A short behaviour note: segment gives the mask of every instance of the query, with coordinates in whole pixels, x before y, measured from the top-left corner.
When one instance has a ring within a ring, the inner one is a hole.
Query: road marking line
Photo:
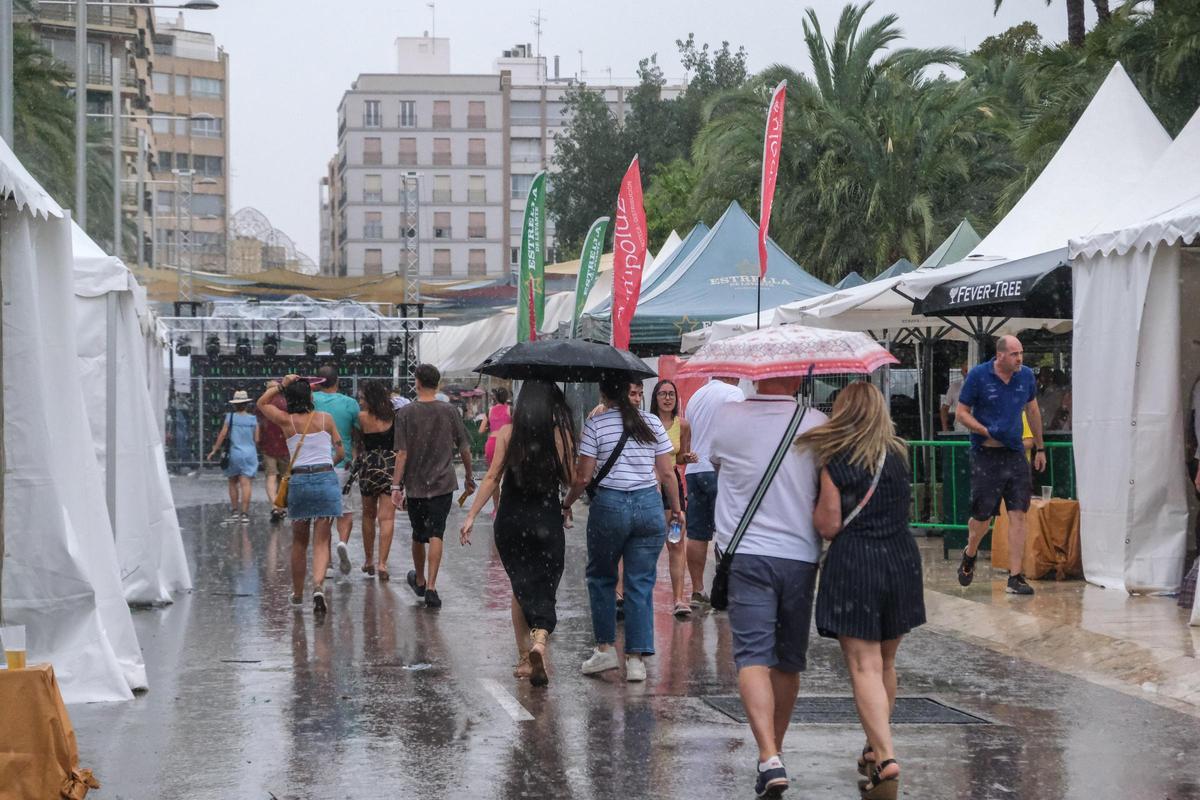
[[[534,717],[520,702],[497,682],[491,679],[485,679],[480,682],[488,692],[515,722],[534,721]]]

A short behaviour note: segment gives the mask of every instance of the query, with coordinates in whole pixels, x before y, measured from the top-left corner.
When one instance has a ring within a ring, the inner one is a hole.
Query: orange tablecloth
[[[89,789],[99,787],[89,770],[79,770],[77,742],[51,666],[47,664],[38,664],[22,670],[0,670],[0,707],[3,711],[3,722],[0,726],[0,800],[50,800],[60,798],[78,800],[85,797]]]
[[[1023,571],[1028,578],[1035,579],[1053,576],[1057,581],[1070,577],[1083,578],[1080,544],[1080,514],[1078,501],[1054,498],[1047,502],[1035,497],[1026,516],[1028,527],[1023,559]],[[1006,508],[1002,505],[1001,514],[996,520],[992,533],[992,547],[991,554],[993,567],[1008,570],[1009,564],[1008,528],[1009,522]]]

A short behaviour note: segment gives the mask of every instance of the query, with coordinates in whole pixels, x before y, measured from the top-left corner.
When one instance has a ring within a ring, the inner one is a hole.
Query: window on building
[[[223,119],[212,117],[197,117],[190,120],[190,131],[192,136],[206,138],[221,138],[223,129]]]
[[[468,201],[472,203],[483,203],[487,202],[485,176],[479,175],[469,175],[468,192]]]
[[[542,122],[542,110],[540,101],[512,101],[510,107],[510,122],[512,126],[533,126],[540,127]]]
[[[487,234],[486,215],[484,212],[469,212],[468,219],[468,238],[473,239],[481,239],[486,238]]]
[[[366,212],[364,219],[363,238],[368,239],[383,239],[383,233],[382,212]]]
[[[487,127],[486,116],[486,106],[484,101],[468,101],[468,128],[475,129],[482,129]]]
[[[487,163],[486,146],[486,140],[481,138],[471,138],[468,143],[468,165],[475,166],[485,166]]]
[[[193,169],[202,176],[209,177],[221,177],[223,174],[223,158],[219,156],[194,155],[192,159]]]
[[[473,277],[482,277],[487,275],[487,267],[486,250],[481,248],[469,250],[468,259],[468,276]]]
[[[223,94],[223,81],[220,79],[192,76],[191,81],[191,94],[197,97],[220,98]]]
[[[174,95],[187,96],[189,93],[188,87],[189,85],[188,76],[184,75],[174,75]]]
[[[363,165],[382,165],[382,156],[381,139],[378,137],[365,137],[363,143]]]
[[[546,249],[544,264],[553,264],[557,263],[557,251],[555,247],[551,246]]]
[[[417,142],[415,138],[407,137],[399,139],[398,162],[401,165],[415,166],[418,162],[417,153]]]
[[[439,100],[433,102],[433,128],[450,128],[452,125],[450,100]]]
[[[191,158],[188,153],[179,152],[175,154],[174,163],[174,170],[186,170],[191,169]]]
[[[539,163],[542,159],[542,151],[541,140],[537,138],[512,138],[510,144],[510,150],[513,162],[522,163]]]
[[[451,250],[439,248],[433,251],[433,266],[432,274],[437,277],[449,277],[452,273],[452,269]]]
[[[382,175],[378,174],[368,174],[364,178],[363,200],[367,203],[379,203],[383,201]]]
[[[510,247],[510,258],[509,262],[511,267],[515,267],[519,266],[520,254],[520,247]]]
[[[160,72],[154,72],[152,78],[152,90],[154,94],[163,95],[171,95],[172,77],[170,73]]]
[[[399,126],[403,128],[411,128],[417,126],[417,119],[415,105],[415,101],[407,100],[402,100],[399,104],[400,109],[399,114]]]
[[[366,100],[364,106],[363,126],[370,128],[377,128],[381,126],[382,122],[381,104],[379,100]]]
[[[517,174],[510,175],[511,195],[511,199],[526,199],[534,177],[533,175]]]
[[[451,140],[448,138],[435,138],[433,141],[433,164],[439,166],[448,166],[452,164]]]
[[[435,239],[448,239],[452,238],[451,222],[451,212],[434,212],[434,222],[433,235]]]
[[[220,217],[224,215],[225,211],[224,196],[219,194],[197,194],[192,194],[192,213],[197,216],[212,217]]]
[[[155,194],[155,213],[164,212],[170,214],[174,214],[175,198],[175,192],[168,190],[158,190]]]
[[[382,249],[366,249],[364,252],[364,260],[363,271],[365,275],[381,275],[383,270]]]
[[[449,175],[435,175],[433,182],[433,202],[438,203],[448,203],[452,202],[451,179]]]
[[[173,153],[169,151],[160,151],[155,155],[154,162],[154,171],[162,172],[171,170],[173,167]]]

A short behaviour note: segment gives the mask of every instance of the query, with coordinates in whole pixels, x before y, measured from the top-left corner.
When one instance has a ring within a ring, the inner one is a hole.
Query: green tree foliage
[[[73,83],[73,75],[51,56],[36,40],[27,26],[18,25],[14,29],[13,49],[14,77],[14,152],[34,177],[61,206],[68,209],[74,205],[74,98],[63,89]],[[89,131],[87,180],[88,184],[88,233],[102,243],[112,243],[112,152],[107,135],[100,131]]]

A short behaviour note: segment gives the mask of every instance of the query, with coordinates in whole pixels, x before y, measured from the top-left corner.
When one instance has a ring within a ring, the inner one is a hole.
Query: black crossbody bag
[[[588,484],[585,490],[590,502],[593,499],[599,487],[600,482],[606,477],[614,466],[616,461],[620,455],[630,436],[628,430],[623,430],[622,434],[613,450],[600,469]]]
[[[789,448],[795,439],[797,432],[808,409],[798,404],[786,431],[775,452],[765,472],[749,502],[727,547],[718,560],[710,594],[710,606],[716,610],[725,610],[728,606],[728,589],[731,566],[737,547],[760,505]]]

